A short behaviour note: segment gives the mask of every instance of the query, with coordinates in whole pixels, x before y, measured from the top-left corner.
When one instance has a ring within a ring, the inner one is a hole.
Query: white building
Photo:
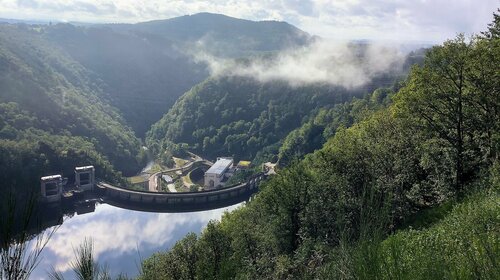
[[[94,166],[84,166],[82,167],[76,167],[75,170],[75,183],[77,187],[85,191],[91,191],[94,189],[95,179],[95,171]]]
[[[56,202],[61,200],[62,192],[62,179],[61,175],[53,175],[51,176],[46,176],[41,178],[41,196],[43,201],[46,202]]]
[[[220,157],[222,158],[217,158],[217,161],[205,172],[204,179],[204,185],[208,188],[214,188],[218,186],[223,186],[225,182],[232,174],[232,170],[231,170],[233,163],[233,158]]]

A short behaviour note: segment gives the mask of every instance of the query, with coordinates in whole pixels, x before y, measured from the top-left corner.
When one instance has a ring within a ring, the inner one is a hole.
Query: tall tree
[[[202,279],[224,279],[228,278],[228,272],[227,261],[231,252],[229,236],[222,230],[218,221],[210,221],[207,225],[206,229],[203,232],[203,237],[199,239],[199,264],[197,274]]]
[[[498,11],[493,14],[494,18],[493,22],[489,24],[488,25],[488,30],[480,33],[482,36],[487,39],[496,39],[500,38],[500,9],[498,9],[496,10]]]
[[[481,141],[481,146],[484,152],[484,158],[487,164],[499,159],[500,143],[500,72],[498,66],[500,63],[500,14],[494,13],[494,21],[490,24],[487,32],[483,32],[482,35],[475,38],[474,45],[471,55],[470,70],[467,74],[467,78],[474,92],[469,101],[474,110],[475,116],[480,120],[475,124],[481,133],[476,133],[476,137]]]
[[[413,68],[408,84],[399,94],[404,110],[416,120],[418,125],[433,136],[441,140],[444,145],[450,147],[453,151],[452,157],[455,165],[455,187],[460,192],[464,183],[464,151],[467,139],[466,135],[470,128],[464,121],[469,111],[465,104],[465,97],[468,93],[466,83],[467,60],[469,56],[471,46],[465,39],[463,35],[459,35],[456,39],[445,42],[443,46],[436,46],[430,50],[422,67],[417,66]]]
[[[458,194],[463,193],[465,184],[474,177],[479,165],[497,156],[496,131],[498,127],[500,97],[498,93],[499,87],[498,67],[500,51],[497,39],[486,39],[478,36],[467,41],[463,35],[459,35],[456,39],[447,41],[441,46],[436,46],[429,51],[422,67],[414,66],[406,87],[401,90],[397,97],[397,107],[399,112],[414,120],[414,124],[418,126],[420,131],[437,144],[440,151],[446,151],[452,162],[454,177],[454,185]]]

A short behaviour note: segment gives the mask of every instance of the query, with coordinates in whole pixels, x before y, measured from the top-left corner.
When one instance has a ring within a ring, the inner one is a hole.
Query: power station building
[[[49,176],[41,177],[41,193],[42,201],[45,202],[56,202],[61,201],[63,180],[61,175],[51,175],[53,176]]]
[[[225,157],[220,157],[205,173],[204,178],[204,184],[208,189],[212,189],[216,187],[223,186],[229,177],[231,177],[233,173],[232,166],[233,168],[233,158]]]
[[[91,191],[94,189],[95,181],[95,171],[94,166],[84,166],[82,167],[76,167],[75,170],[75,185],[82,190],[87,191]]]

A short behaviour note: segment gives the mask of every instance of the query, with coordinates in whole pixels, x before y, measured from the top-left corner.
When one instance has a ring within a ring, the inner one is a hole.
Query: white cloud
[[[483,30],[492,19],[492,14],[500,5],[500,0],[417,0],[413,1],[401,0],[390,1],[386,0],[262,0],[258,1],[220,0],[216,1],[200,0],[175,0],[171,1],[153,0],[74,0],[0,0],[0,17],[9,18],[40,19],[97,22],[135,22],[156,19],[162,19],[201,12],[221,13],[236,17],[257,20],[275,19],[287,21],[313,34],[336,39],[412,40],[439,41],[452,37],[458,32],[475,33]]]
[[[254,78],[262,82],[277,80],[287,81],[290,85],[295,86],[312,83],[320,83],[341,86],[348,88],[363,86],[378,74],[401,67],[405,55],[395,48],[377,44],[371,44],[363,48],[355,47],[349,44],[323,40],[319,40],[306,47],[293,49],[281,52],[274,58],[255,59],[245,64],[228,59],[218,58],[203,52],[194,52],[195,60],[207,63],[213,76],[241,76]]]
[[[334,1],[316,0],[318,12],[330,28],[326,27],[322,30],[332,38],[347,38],[352,32],[359,37],[373,39],[395,39],[441,41],[447,38],[454,37],[456,33],[462,32],[469,33],[477,32],[485,29],[487,23],[492,20],[492,14],[500,4],[499,0],[484,0],[480,1],[470,0],[458,0],[454,1],[444,0],[421,0],[413,1],[399,0],[391,1],[381,0],[359,1]],[[308,18],[303,26],[311,25],[314,29],[321,29],[313,19]]]

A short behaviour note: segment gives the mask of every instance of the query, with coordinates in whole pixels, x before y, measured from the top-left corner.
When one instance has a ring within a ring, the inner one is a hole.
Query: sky
[[[256,0],[250,1],[228,0],[75,0],[0,0],[0,18],[39,20],[90,22],[96,23],[111,22],[122,22],[131,23],[159,19],[163,19],[202,12],[219,13],[239,18],[254,20],[276,20],[288,22],[311,34],[331,39],[350,40],[413,41],[439,43],[460,33],[468,35],[485,30],[488,23],[492,21],[492,15],[500,6],[500,0],[331,0]]]

